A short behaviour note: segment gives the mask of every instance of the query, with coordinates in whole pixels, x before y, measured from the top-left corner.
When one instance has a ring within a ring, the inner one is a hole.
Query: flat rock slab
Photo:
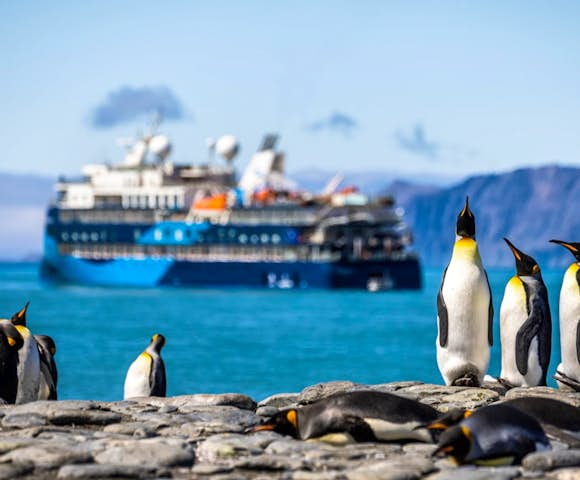
[[[161,439],[156,438],[150,439],[127,441],[119,441],[113,442],[102,451],[95,456],[95,462],[100,464],[129,466],[154,468],[159,467],[190,466],[193,464],[195,456],[194,450],[187,443],[177,440]]]

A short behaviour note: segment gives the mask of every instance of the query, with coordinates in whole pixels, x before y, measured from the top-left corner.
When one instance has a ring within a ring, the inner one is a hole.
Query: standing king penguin
[[[40,356],[40,365],[41,375],[38,400],[57,400],[57,391],[58,373],[54,357],[56,353],[56,346],[54,341],[50,336],[44,335],[33,335],[37,343]]]
[[[544,284],[538,264],[533,258],[517,249],[508,239],[504,238],[515,258],[516,268],[516,275],[509,280],[506,286],[500,310],[501,365],[500,382],[510,387],[522,386],[527,387],[546,385],[546,378],[551,352],[551,318],[547,290]]]
[[[16,404],[20,404],[38,400],[40,384],[40,358],[37,344],[32,334],[26,325],[26,314],[29,303],[28,301],[25,306],[18,312],[12,316],[11,320],[23,339],[23,346],[18,353],[19,357],[18,362],[18,388]]]
[[[141,353],[128,369],[124,385],[124,399],[152,396],[165,397],[166,393],[166,375],[164,363],[161,357],[161,350],[165,344],[165,337],[160,334],[155,334],[151,339],[149,346]]]
[[[565,242],[558,240],[549,240],[568,249],[574,256],[576,261],[570,265],[565,274],[560,292],[559,307],[559,318],[562,362],[557,366],[555,377],[560,387],[564,385],[580,392],[580,243]]]
[[[23,347],[23,339],[14,325],[9,320],[3,319],[0,322],[0,399],[10,404],[14,404],[16,400],[18,388],[18,351]]]
[[[456,239],[451,260],[444,272],[440,289],[437,298],[438,324],[437,351],[437,363],[446,385],[469,386],[480,386],[488,367],[491,347],[493,340],[493,312],[492,297],[486,272],[485,272],[475,239],[475,218],[469,207],[469,202],[467,197],[465,206],[458,216],[456,226]]]

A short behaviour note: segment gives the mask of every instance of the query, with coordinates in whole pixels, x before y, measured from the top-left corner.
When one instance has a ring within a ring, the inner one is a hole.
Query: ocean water
[[[364,383],[380,383],[401,380],[418,380],[441,384],[435,356],[436,322],[436,300],[442,269],[424,270],[424,288],[420,291],[368,293],[364,291],[204,289],[168,288],[150,289],[119,289],[47,285],[38,280],[38,264],[0,264],[0,317],[9,317],[29,299],[28,324],[33,333],[49,334],[56,340],[59,375],[59,398],[109,400],[121,399],[125,373],[131,362],[147,345],[152,334],[159,332],[168,338],[163,353],[167,371],[168,394],[241,392],[259,400],[273,393],[298,391],[314,383],[333,380],[348,380]],[[495,337],[489,374],[500,374],[499,309],[505,283],[514,273],[509,269],[488,270],[496,311],[494,329]],[[558,299],[563,271],[551,270],[542,272],[549,291],[553,320],[553,348],[550,369],[552,374],[560,360],[558,326]]]

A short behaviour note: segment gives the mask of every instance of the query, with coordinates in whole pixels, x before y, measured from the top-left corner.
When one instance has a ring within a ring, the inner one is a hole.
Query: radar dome
[[[239,144],[236,138],[232,135],[225,135],[220,137],[217,141],[215,145],[216,151],[228,161],[231,161],[235,157],[239,150]]]
[[[148,144],[149,150],[163,160],[168,156],[170,152],[172,147],[170,141],[168,137],[164,135],[155,135],[150,139]]]

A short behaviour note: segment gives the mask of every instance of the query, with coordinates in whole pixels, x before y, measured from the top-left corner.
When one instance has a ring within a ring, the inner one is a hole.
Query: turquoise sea
[[[152,334],[159,332],[168,338],[163,352],[168,376],[168,395],[195,393],[243,392],[259,400],[273,393],[299,391],[304,387],[321,381],[348,380],[364,383],[380,383],[399,380],[416,380],[441,383],[435,357],[436,319],[436,300],[442,269],[424,270],[424,288],[420,291],[369,293],[363,291],[204,289],[169,288],[149,289],[116,289],[42,284],[38,278],[38,264],[0,264],[0,317],[9,317],[29,299],[28,324],[33,333],[49,334],[56,340],[59,375],[59,399],[120,400],[126,370],[135,357],[146,347]],[[488,270],[494,296],[496,340],[492,351],[491,374],[499,374],[499,308],[505,283],[514,273],[511,269]],[[542,272],[550,293],[554,329],[551,373],[559,362],[558,299],[563,269]]]

